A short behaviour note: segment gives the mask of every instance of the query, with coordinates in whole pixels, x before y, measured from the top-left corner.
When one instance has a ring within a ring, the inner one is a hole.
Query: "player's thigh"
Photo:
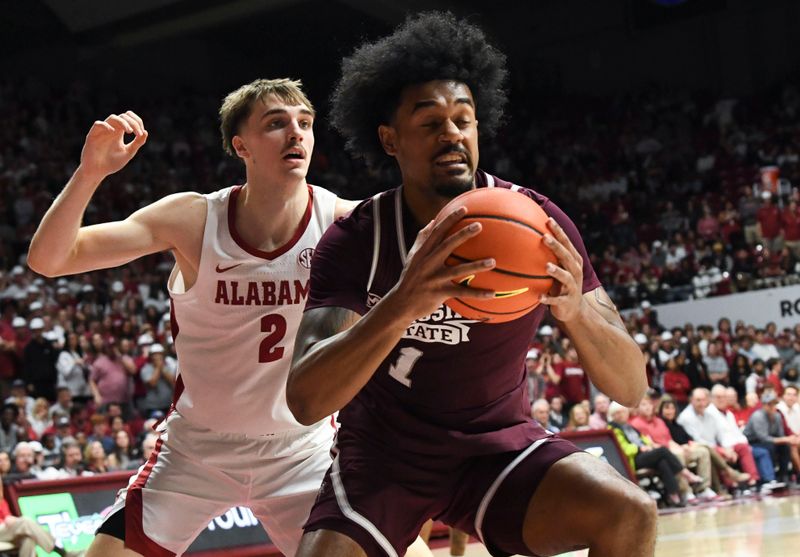
[[[605,462],[584,452],[576,452],[554,463],[546,473],[529,503],[523,523],[523,538],[528,548],[536,554],[550,555],[597,544],[603,537],[611,535],[618,536],[623,535],[649,537],[654,526],[655,508],[648,495]]]
[[[295,557],[367,557],[365,552],[355,540],[342,533],[331,530],[323,529],[311,531],[304,534]]]
[[[92,542],[84,557],[144,557],[142,554],[126,548],[123,541],[115,537],[104,534],[98,534]]]

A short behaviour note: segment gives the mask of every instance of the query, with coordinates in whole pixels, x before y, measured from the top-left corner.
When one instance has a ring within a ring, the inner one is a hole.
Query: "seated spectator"
[[[6,403],[3,408],[2,416],[0,414],[0,450],[10,453],[17,444],[24,436],[16,422],[19,414],[19,408],[14,404]]]
[[[798,389],[797,385],[791,384],[784,389],[783,396],[777,407],[782,416],[785,430],[787,435],[800,435],[800,402],[798,402]],[[800,484],[800,449],[796,446],[790,446],[790,454],[795,477],[795,484]]]
[[[675,358],[670,358],[666,363],[666,369],[663,375],[663,380],[664,390],[666,394],[670,395],[680,408],[686,407],[688,399],[688,394],[692,388],[689,379],[686,375],[679,367]]]
[[[550,405],[547,400],[542,398],[535,401],[532,405],[532,409],[531,413],[533,418],[540,426],[549,431],[555,433],[559,433],[560,429],[552,425],[549,419],[550,413]]]
[[[11,472],[8,477],[15,480],[30,478],[35,478],[36,474],[39,470],[35,467],[35,454],[32,446],[27,441],[21,441],[15,447],[13,453],[14,458]]]
[[[748,473],[739,472],[728,464],[715,448],[696,442],[676,420],[678,415],[677,408],[671,399],[663,399],[659,407],[659,417],[664,421],[668,428],[672,439],[681,446],[694,444],[707,447],[714,472],[712,476],[712,489],[718,493],[723,493],[723,487],[730,487],[742,482],[755,481]]]
[[[769,455],[761,450],[754,452],[747,443],[744,443],[725,428],[725,422],[719,417],[719,411],[715,408],[708,412],[710,402],[709,398],[710,394],[707,389],[697,388],[692,393],[690,404],[678,416],[677,421],[695,441],[712,448],[730,465],[738,463],[742,466],[744,472],[749,474],[751,484],[754,478],[758,478],[758,472],[754,460],[766,465]],[[730,476],[734,482],[740,481],[736,477]]]
[[[688,379],[691,387],[702,387],[711,388],[711,381],[708,373],[708,369],[703,357],[699,344],[693,341],[689,348],[688,353],[683,365],[683,371]],[[684,401],[688,400],[688,396]]]
[[[61,557],[71,557],[83,554],[78,552],[68,551],[56,546],[53,536],[34,520],[28,517],[18,517],[11,514],[9,505],[3,495],[3,482],[0,480],[0,541],[7,542],[13,542],[18,552],[18,557],[37,557],[37,546],[48,554],[54,552]]]
[[[629,420],[630,425],[643,435],[649,437],[656,445],[666,447],[676,456],[683,466],[696,466],[696,474],[704,480],[695,486],[695,491],[702,499],[712,499],[718,496],[710,487],[712,478],[710,451],[707,447],[689,442],[682,444],[677,443],[670,434],[669,429],[663,420],[655,414],[653,401],[646,395],[638,404],[638,414]],[[690,502],[695,499],[695,495],[687,486],[682,486],[682,491]]]
[[[114,435],[114,446],[108,457],[108,465],[110,469],[115,470],[128,469],[132,462],[138,463],[138,453],[132,445],[129,433],[124,429],[120,429]]]
[[[747,394],[754,393],[760,397],[763,392],[766,382],[766,366],[764,360],[760,359],[755,359],[752,364],[751,373],[747,378],[745,384],[745,389]]]
[[[591,429],[589,425],[589,414],[582,404],[575,404],[569,412],[569,419],[566,427],[563,431],[583,431]]]
[[[767,361],[767,371],[765,383],[772,386],[778,398],[782,396],[784,387],[782,381],[783,361],[777,358],[774,358]]]
[[[86,470],[95,474],[110,472],[108,458],[102,443],[96,440],[88,442],[84,450],[83,454],[86,465]]]
[[[0,475],[5,476],[11,473],[12,468],[12,464],[10,454],[6,451],[0,451]]]
[[[800,436],[794,435],[786,435],[783,427],[783,423],[777,409],[778,397],[772,392],[767,392],[761,397],[762,408],[752,414],[744,430],[744,434],[752,446],[761,447],[769,451],[773,462],[777,461],[779,468],[779,482],[788,482],[788,469],[790,458],[789,446],[800,446]],[[768,482],[766,486],[770,487],[775,484],[776,477],[773,468],[762,470],[762,477]]]
[[[720,350],[719,345],[715,342],[708,343],[708,351],[703,360],[707,368],[709,378],[712,383],[722,383],[727,385],[729,382],[729,367],[727,362]]]
[[[52,433],[45,433],[41,438],[40,442],[43,450],[43,457],[42,468],[56,467],[61,457],[59,448],[56,443],[56,436]]]
[[[739,428],[743,429],[753,412],[758,409],[761,405],[759,397],[757,393],[753,392],[754,393],[747,393],[744,398],[745,400],[745,406],[743,407],[737,404],[735,407],[730,407]]]
[[[746,381],[751,373],[751,369],[749,361],[744,354],[739,353],[734,356],[734,359],[730,367],[729,378],[730,386],[736,389],[739,397],[744,397],[746,393]]]
[[[590,415],[589,422],[590,429],[606,429],[607,425],[607,413],[610,402],[610,399],[604,394],[600,393],[595,396],[594,401],[594,412]]]
[[[92,426],[92,432],[88,439],[89,442],[97,441],[101,443],[107,455],[113,450],[114,444],[114,440],[110,437],[109,432],[108,420],[103,414],[93,414],[90,419]]]
[[[56,402],[50,406],[49,410],[52,418],[55,419],[55,413],[66,416],[69,416],[71,412],[73,404],[72,396],[70,390],[66,387],[61,387],[57,389]]]
[[[164,348],[161,344],[152,344],[149,350],[149,361],[141,369],[140,376],[146,387],[146,393],[138,405],[144,414],[148,414],[154,410],[168,411],[171,404],[176,377],[176,369],[173,363],[165,359]]]
[[[549,423],[559,431],[565,428],[567,420],[565,413],[564,400],[561,396],[555,396],[550,400]]]
[[[28,417],[28,423],[35,434],[37,439],[41,437],[44,432],[52,426],[52,419],[49,411],[50,405],[46,399],[40,397],[35,400],[32,413]]]
[[[26,383],[20,379],[16,379],[11,383],[10,396],[5,401],[6,404],[14,404],[19,410],[29,416],[33,412],[34,399],[28,395]]]
[[[635,470],[641,468],[653,468],[664,485],[667,495],[667,503],[671,506],[686,506],[681,497],[678,476],[682,476],[688,483],[701,483],[702,479],[689,471],[679,461],[667,448],[656,445],[647,437],[641,435],[629,422],[629,409],[613,401],[609,409],[609,415],[611,419],[608,426],[615,434],[624,454],[628,457],[631,467]]]
[[[64,477],[72,477],[88,475],[92,475],[91,472],[86,471],[84,465],[82,452],[79,444],[73,439],[65,439],[62,445],[62,465],[59,470]]]

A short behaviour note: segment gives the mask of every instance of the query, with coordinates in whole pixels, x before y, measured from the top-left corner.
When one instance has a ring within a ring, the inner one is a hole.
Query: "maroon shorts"
[[[581,449],[566,440],[549,435],[518,451],[459,459],[440,460],[425,468],[391,459],[376,447],[352,443],[339,448],[339,453],[326,475],[304,531],[325,529],[342,533],[357,542],[369,557],[402,557],[428,518],[434,518],[479,538],[495,557],[530,553],[523,540],[522,532],[523,522],[529,503],[542,478],[553,463]]]

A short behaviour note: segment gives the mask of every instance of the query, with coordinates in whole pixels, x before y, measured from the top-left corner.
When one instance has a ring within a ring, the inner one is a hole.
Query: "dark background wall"
[[[605,95],[653,84],[679,88],[702,89],[718,95],[748,95],[796,73],[800,62],[800,3],[793,0],[662,0],[673,6],[662,6],[655,0],[535,0],[499,3],[481,1],[293,0],[175,1],[108,2],[103,0],[30,0],[26,2],[5,2],[0,13],[0,60],[6,79],[30,77],[47,83],[81,77],[91,82],[122,83],[131,90],[174,90],[182,85],[212,91],[226,90],[257,76],[291,75],[303,78],[315,98],[325,97],[342,58],[363,38],[384,34],[408,13],[424,9],[451,9],[482,24],[509,56],[515,88],[529,95],[546,94]]]

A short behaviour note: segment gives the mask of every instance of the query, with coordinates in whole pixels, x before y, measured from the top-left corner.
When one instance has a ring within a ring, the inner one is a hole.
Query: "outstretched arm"
[[[47,276],[57,276],[116,266],[148,254],[169,249],[183,248],[180,236],[184,220],[196,218],[200,211],[205,212],[205,199],[196,194],[177,194],[165,198],[139,210],[123,221],[81,227],[81,220],[88,204],[94,193],[104,179],[124,167],[134,156],[147,139],[147,133],[140,118],[131,111],[94,122],[86,138],[79,167],[47,212],[32,239],[28,256],[28,264],[34,271]],[[134,135],[134,139],[126,144],[124,140],[125,133]]]

